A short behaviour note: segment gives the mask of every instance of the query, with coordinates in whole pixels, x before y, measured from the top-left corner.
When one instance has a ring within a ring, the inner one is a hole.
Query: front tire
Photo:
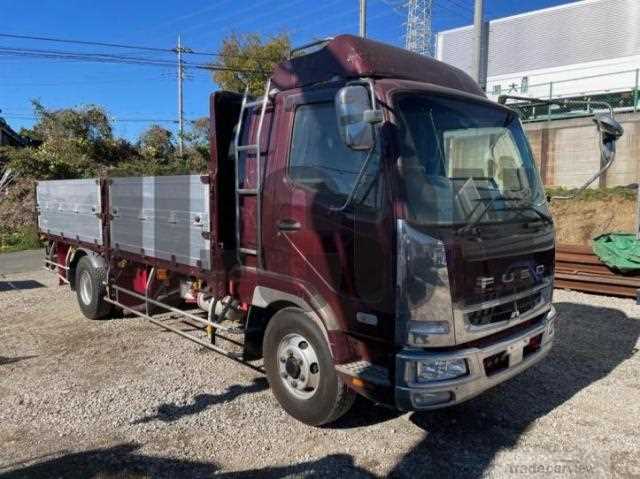
[[[317,426],[333,422],[346,413],[352,405],[356,394],[345,385],[341,378],[335,371],[328,344],[320,328],[300,308],[290,307],[278,311],[268,324],[265,334],[263,350],[265,369],[273,394],[286,412],[305,424]]]
[[[76,268],[75,277],[75,286],[79,307],[86,318],[94,320],[102,319],[108,316],[112,310],[112,305],[104,300],[106,293],[106,289],[105,282],[107,278],[107,273],[106,268],[99,266],[94,266],[89,257],[85,256],[80,259]]]

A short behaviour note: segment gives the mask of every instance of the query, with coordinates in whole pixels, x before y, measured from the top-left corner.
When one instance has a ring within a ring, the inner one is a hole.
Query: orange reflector
[[[168,279],[168,270],[166,269],[157,269],[156,272],[156,278],[159,280],[164,280]]]
[[[358,378],[352,378],[351,381],[353,386],[360,387],[364,387],[364,381]]]

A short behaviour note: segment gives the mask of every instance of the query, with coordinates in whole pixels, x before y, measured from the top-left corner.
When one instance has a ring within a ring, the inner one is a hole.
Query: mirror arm
[[[355,80],[347,83],[346,86],[353,85],[360,85],[365,84],[368,88],[370,94],[371,100],[371,110],[377,110],[377,103],[375,95],[375,89],[374,80],[371,78],[360,78],[362,79]]]
[[[601,160],[606,160],[598,172],[594,174],[591,178],[574,193],[570,195],[551,196],[551,199],[562,200],[567,200],[575,198],[585,190],[597,179],[608,170],[615,160],[616,144],[615,146],[616,138],[609,135],[603,131],[599,120],[596,119],[597,128],[601,138],[600,144]],[[607,147],[608,143],[612,146]],[[607,136],[609,139],[607,142]]]
[[[359,187],[365,172],[366,172],[368,165],[376,149],[377,142],[375,132],[374,130],[374,146],[368,150],[367,155],[363,162],[362,166],[357,176],[353,187],[343,205],[338,207],[330,207],[331,210],[339,212],[344,211],[352,202]]]

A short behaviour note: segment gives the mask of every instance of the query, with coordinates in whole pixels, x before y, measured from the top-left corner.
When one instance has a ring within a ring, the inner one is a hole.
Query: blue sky
[[[121,0],[99,1],[73,0],[0,0],[1,22],[0,33],[55,37],[69,39],[121,43],[173,49],[178,34],[182,35],[184,45],[196,51],[217,51],[224,37],[231,33],[258,32],[265,34],[289,33],[296,45],[314,38],[346,33],[358,33],[358,0],[180,0]],[[133,139],[150,123],[145,119],[156,119],[169,128],[175,128],[175,124],[163,121],[176,118],[177,109],[175,68],[132,65],[75,62],[50,59],[8,56],[0,54],[0,113],[15,129],[33,124],[30,100],[36,97],[48,107],[57,108],[87,104],[102,104],[115,120],[115,134]],[[368,0],[368,37],[402,46],[405,16],[393,5],[402,5],[404,0]],[[208,115],[208,95],[217,88],[207,71],[189,71],[185,86],[185,115],[188,120]],[[12,48],[101,53],[105,52],[155,59],[176,60],[171,54],[108,49],[0,37],[0,48]],[[434,32],[472,23],[473,0],[434,0],[433,26]],[[569,0],[486,0],[487,19],[491,19],[565,3]],[[207,57],[192,57],[192,61],[207,61]],[[142,119],[146,121],[117,121]]]

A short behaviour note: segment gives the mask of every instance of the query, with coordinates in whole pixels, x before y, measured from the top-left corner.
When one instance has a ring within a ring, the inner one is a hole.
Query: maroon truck
[[[274,70],[263,97],[256,99],[221,90],[211,96],[211,160],[206,175],[52,181],[40,182],[37,187],[39,226],[48,241],[45,263],[76,291],[80,309],[90,319],[107,318],[117,307],[266,373],[274,395],[288,413],[307,424],[319,425],[333,421],[349,410],[356,393],[402,410],[434,409],[460,403],[525,370],[543,358],[553,345],[555,313],[552,302],[554,266],[554,227],[528,142],[516,112],[488,100],[477,84],[462,71],[432,59],[372,41],[344,35],[299,52]],[[190,333],[157,312],[166,312],[203,330]],[[228,338],[240,347],[234,351],[220,345]]]

